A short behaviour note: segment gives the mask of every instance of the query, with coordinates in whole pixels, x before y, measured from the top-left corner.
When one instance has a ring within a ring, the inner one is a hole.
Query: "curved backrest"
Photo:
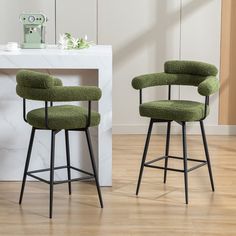
[[[26,70],[22,70],[17,73],[16,78],[17,84],[24,87],[31,88],[46,89],[51,88],[54,86],[61,86],[62,84],[61,80],[51,76],[49,74],[38,72]]]
[[[138,90],[141,89],[154,86],[171,85],[180,85],[199,86],[199,93],[204,96],[215,93],[219,88],[219,81],[215,78],[218,72],[217,68],[213,65],[207,63],[194,61],[181,61],[173,60],[171,61],[167,61],[164,66],[164,72],[158,73],[149,74],[141,75],[136,77],[132,80],[132,84],[133,88]]]
[[[195,61],[182,61],[173,60],[171,61],[167,61],[164,66],[164,69],[165,73],[169,74],[173,74],[177,75],[176,79],[172,79],[169,84],[180,85],[188,85],[197,86],[206,79],[210,76],[214,76],[215,77],[218,73],[218,69],[213,65],[207,63]]]
[[[167,61],[164,66],[165,70],[166,73],[175,74],[186,74],[204,76],[216,76],[218,73],[218,69],[213,65],[207,63],[195,61],[184,61],[178,60],[180,61],[174,60],[170,61]]]
[[[101,89],[95,86],[61,86],[63,85],[61,80],[49,75],[49,74],[26,70],[22,70],[17,73],[16,80],[17,80],[16,93],[21,97],[25,99],[35,100],[42,101],[53,101],[57,102],[62,101],[98,101],[101,97],[102,93]]]
[[[62,86],[62,84],[61,80],[52,76],[48,74],[34,71],[26,70],[21,70],[16,74],[16,78],[17,86],[22,87],[24,87],[28,89],[47,89],[51,88],[55,86]]]
[[[59,79],[49,75],[49,74],[38,72],[27,70],[22,70],[17,73],[16,78],[17,84],[16,91],[19,96],[23,98],[30,99],[32,98],[27,94],[31,94],[41,92],[39,91],[44,92],[56,86],[62,86],[62,81]]]

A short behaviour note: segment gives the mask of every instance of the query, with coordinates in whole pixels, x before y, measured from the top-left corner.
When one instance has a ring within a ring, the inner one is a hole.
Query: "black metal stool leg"
[[[35,129],[36,128],[32,127],[31,136],[30,135],[30,140],[28,148],[27,157],[26,159],[24,171],[22,183],[20,196],[19,203],[20,205],[22,202],[24,192],[25,184],[27,176],[28,167],[29,167],[30,160],[33,144],[35,133]]]
[[[165,156],[165,168],[166,168],[167,168],[168,164],[169,147],[170,139],[171,123],[172,122],[168,122],[167,127],[166,143],[166,147],[165,154],[166,158]],[[164,183],[166,183],[167,174],[167,170],[165,169],[164,172]]]
[[[85,132],[86,133],[86,137],[88,145],[90,157],[93,170],[96,184],[98,194],[101,208],[103,208],[103,202],[100,188],[97,172],[96,166],[95,162],[94,157],[92,146],[90,135],[89,129],[86,129]]]
[[[213,191],[215,191],[214,184],[214,182],[212,172],[210,158],[208,150],[208,147],[205,133],[204,124],[202,120],[201,119],[200,124],[201,130],[203,143],[204,145],[205,154],[207,162],[207,163],[209,174],[212,190]]]
[[[49,212],[49,217],[52,218],[53,204],[53,194],[54,178],[54,171],[55,155],[55,141],[56,131],[52,130],[51,133],[51,152],[50,169],[50,195]]]
[[[137,186],[136,191],[136,195],[138,195],[141,181],[144,167],[145,162],[147,154],[149,144],[152,130],[153,124],[152,118],[150,121],[147,135],[144,149],[142,160],[140,168],[140,170]]]
[[[188,177],[187,160],[187,152],[186,135],[186,123],[184,122],[182,122],[182,134],[183,150],[183,154],[184,170],[184,174],[185,190],[185,201],[187,205],[188,203]]]
[[[65,136],[66,150],[67,166],[68,181],[69,180],[71,180],[71,176],[70,163],[70,155],[69,140],[69,134],[68,130],[65,130]],[[68,185],[69,195],[71,195],[71,182],[68,182]]]

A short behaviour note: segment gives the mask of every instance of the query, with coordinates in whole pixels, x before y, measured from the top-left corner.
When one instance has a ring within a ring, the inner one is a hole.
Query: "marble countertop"
[[[48,45],[46,49],[21,49],[14,51],[9,51],[5,50],[5,45],[0,45],[0,68],[10,69],[17,68],[36,68],[45,68],[49,69],[51,68],[74,69],[80,68],[89,69],[96,69],[101,67],[101,63],[104,64],[104,58],[108,58],[112,62],[112,47],[108,45],[95,45],[90,47],[90,48],[78,50],[74,49],[70,50],[64,50],[60,49],[55,45]]]
[[[35,55],[39,54],[48,55],[71,55],[90,54],[100,54],[98,55],[105,54],[110,54],[111,52],[111,46],[109,45],[94,45],[89,48],[83,49],[76,49],[64,50],[57,47],[59,46],[55,45],[46,45],[48,46],[44,49],[19,49],[14,51],[10,51],[6,50],[6,45],[0,45],[0,55]]]

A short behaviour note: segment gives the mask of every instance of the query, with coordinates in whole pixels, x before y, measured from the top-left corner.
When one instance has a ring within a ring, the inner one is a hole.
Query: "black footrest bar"
[[[187,170],[189,172],[201,167],[207,164],[207,161],[205,161],[205,162],[195,166]]]
[[[158,169],[167,170],[179,172],[184,172],[184,170],[172,168],[167,168],[159,166],[156,166],[148,164],[144,164],[145,167],[155,168]]]
[[[53,184],[59,184],[72,182],[84,180],[91,179],[95,177],[93,176],[86,176],[88,177],[84,177],[76,178],[68,180],[64,180],[54,181]],[[44,179],[35,175],[28,173],[27,175],[40,181],[45,183],[50,184],[50,181]]]
[[[163,157],[159,157],[145,163],[146,164],[148,165],[158,161],[162,160],[166,158],[174,159],[183,160],[183,157],[173,156],[161,156]],[[203,163],[207,163],[207,162],[206,160],[202,160],[190,158],[187,158],[188,161],[197,162]]]
[[[50,168],[46,168],[44,169],[40,169],[32,171],[28,171],[27,174],[31,174],[43,172],[50,171]],[[70,166],[69,168],[85,174],[89,175],[90,176],[94,176],[93,174],[88,172],[72,166]],[[69,167],[66,166],[57,166],[59,167],[54,167],[54,170],[63,169],[65,169]]]
[[[188,161],[199,162],[207,162],[204,160],[194,159],[192,158],[187,158]],[[175,159],[183,160],[183,157],[173,156],[167,156],[168,158]]]
[[[89,177],[84,177],[76,178],[68,180],[66,180],[54,181],[53,185],[54,184],[59,184],[73,182],[77,181],[86,180],[94,178],[94,176],[87,176]]]
[[[45,169],[40,169],[32,171],[28,171],[28,174],[38,173],[43,172],[50,171],[50,168],[43,168]],[[54,167],[54,170],[63,169],[67,168],[67,166],[61,166],[57,167]]]
[[[94,176],[94,174],[88,172],[72,166],[70,168],[85,174],[92,176]]]
[[[44,179],[35,175],[28,173],[27,174],[27,175],[38,180],[48,184],[50,184],[50,181]]]
[[[160,160],[162,160],[166,158],[166,156],[161,156],[163,157],[159,157],[150,161],[149,161],[144,164],[150,164]]]
[[[83,180],[91,179],[95,177],[94,174],[88,172],[72,166],[69,166],[70,167],[69,168],[82,173],[88,175],[88,176],[77,178],[72,179],[68,180],[64,180],[54,181],[53,184],[57,184],[68,183]],[[45,183],[50,184],[50,181],[44,179],[38,176],[34,175],[34,173],[38,173],[43,172],[50,171],[50,168],[46,168],[44,169],[40,169],[32,171],[28,171],[27,174],[29,176]],[[56,170],[60,169],[64,169],[68,168],[68,166],[57,166],[59,167],[55,167],[52,169]]]
[[[181,169],[169,168],[167,166],[167,168],[160,166],[151,165],[148,163],[151,163],[155,161],[156,161],[156,159],[151,162],[148,162],[143,165],[146,167],[154,168],[158,169],[167,170],[178,172],[183,172],[185,171]],[[187,172],[189,172],[201,167],[207,164],[207,161],[201,161],[202,163],[190,168],[190,169],[187,170]]]

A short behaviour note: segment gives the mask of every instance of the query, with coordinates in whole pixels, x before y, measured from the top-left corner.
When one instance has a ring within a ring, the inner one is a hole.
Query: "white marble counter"
[[[79,50],[62,50],[52,46],[46,49],[20,49],[17,51],[5,51],[3,45],[0,45],[0,68],[17,68],[50,69],[97,69],[104,65],[104,61],[106,65],[107,64],[106,60],[109,60],[111,66],[112,51],[110,46],[100,46],[102,45],[93,46],[87,49]]]
[[[0,96],[0,180],[21,180],[22,176],[31,127],[22,120],[22,100],[15,94],[15,75],[19,69],[35,69],[39,71],[47,72],[61,78],[65,85],[98,85],[102,90],[103,96],[96,107],[96,103],[93,108],[98,110],[101,115],[101,122],[98,129],[93,128],[92,133],[93,145],[98,157],[97,162],[98,164],[100,184],[103,186],[112,186],[112,51],[111,46],[93,46],[89,49],[77,50],[63,50],[55,48],[55,46],[45,49],[20,49],[19,51],[9,52],[4,50],[4,46],[0,44],[0,79],[1,83]],[[50,147],[50,134],[46,131],[41,131],[36,137],[36,141],[33,148],[31,165],[32,169],[47,167],[49,163]],[[71,154],[72,162],[88,170],[90,169],[90,163],[88,158],[87,147],[83,136],[73,133],[71,135]],[[59,132],[56,146],[56,163],[60,164],[65,162],[64,137]],[[42,106],[42,104],[33,102],[29,102],[27,107],[32,108]],[[60,179],[66,176],[64,173],[59,173],[55,176]]]

